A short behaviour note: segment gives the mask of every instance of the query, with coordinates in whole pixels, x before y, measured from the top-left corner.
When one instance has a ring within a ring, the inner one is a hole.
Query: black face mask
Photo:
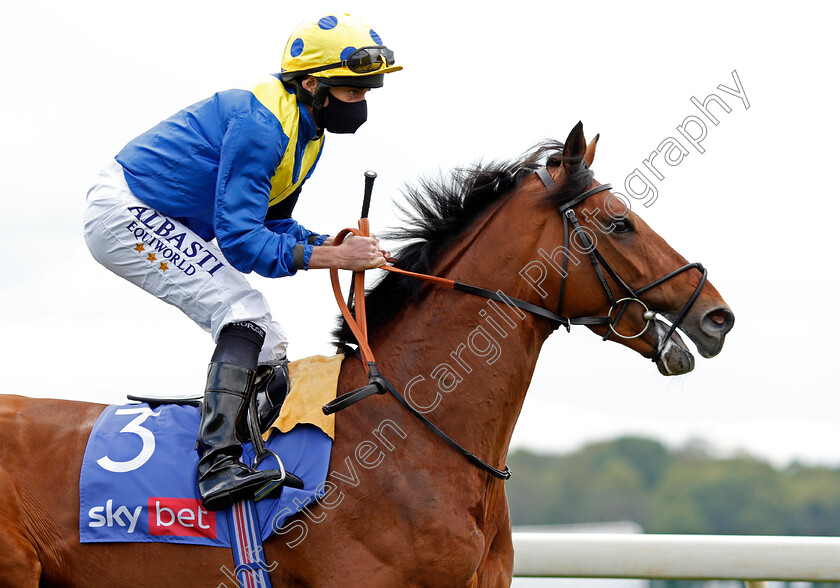
[[[328,105],[320,109],[320,126],[332,133],[345,134],[355,133],[358,129],[367,119],[367,105],[366,100],[351,103],[342,101],[338,99],[330,92]]]

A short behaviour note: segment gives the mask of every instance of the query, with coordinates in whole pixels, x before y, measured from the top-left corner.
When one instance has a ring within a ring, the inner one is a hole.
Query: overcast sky
[[[698,361],[693,374],[664,379],[651,362],[618,345],[605,343],[584,328],[557,333],[546,343],[514,439],[514,447],[567,451],[589,441],[629,434],[652,436],[675,446],[702,437],[725,453],[741,449],[781,464],[793,459],[840,465],[840,396],[836,370],[838,349],[836,203],[837,112],[836,19],[815,2],[738,4],[733,2],[674,3],[582,2],[461,2],[412,4],[391,2],[238,2],[14,2],[0,8],[3,132],[0,141],[0,300],[4,314],[0,350],[6,393],[117,403],[128,393],[198,393],[213,346],[209,337],[183,315],[100,267],[88,253],[81,233],[85,194],[100,168],[129,140],[186,105],[279,69],[286,38],[301,19],[344,10],[367,19],[406,68],[388,76],[386,86],[369,94],[369,120],[354,137],[328,136],[325,152],[295,212],[306,227],[328,234],[357,222],[365,169],[379,172],[370,219],[376,232],[398,224],[395,208],[405,184],[474,161],[512,158],[547,136],[563,140],[579,119],[590,137],[600,132],[595,177],[618,186],[689,116],[700,115],[690,100],[718,93],[732,111],[717,110],[719,125],[708,124],[702,154],[692,148],[680,165],[664,169],[655,203],[633,208],[679,252],[709,268],[709,277],[736,313],[736,324],[719,358]],[[286,280],[250,280],[265,293],[291,338],[290,358],[333,353],[328,338],[336,312],[326,272],[308,272]],[[717,89],[720,84],[735,89],[734,70],[749,102]]]

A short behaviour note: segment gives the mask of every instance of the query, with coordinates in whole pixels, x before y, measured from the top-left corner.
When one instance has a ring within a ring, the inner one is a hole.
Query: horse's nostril
[[[703,318],[701,324],[704,331],[710,335],[722,335],[727,333],[734,325],[734,313],[727,308],[723,307],[708,312]]]
[[[722,325],[726,322],[726,317],[725,313],[721,310],[717,310],[709,313],[707,316],[718,325]]]

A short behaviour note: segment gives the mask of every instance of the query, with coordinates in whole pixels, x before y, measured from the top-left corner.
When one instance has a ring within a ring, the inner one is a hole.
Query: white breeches
[[[260,362],[282,358],[286,355],[287,339],[281,326],[272,320],[268,304],[262,294],[251,287],[243,275],[228,263],[216,245],[203,239],[181,223],[154,210],[136,197],[127,185],[121,165],[114,160],[100,172],[97,183],[88,192],[85,218],[85,239],[94,258],[108,269],[182,311],[216,340],[223,327],[231,322],[250,321],[266,330],[266,338],[259,357]]]

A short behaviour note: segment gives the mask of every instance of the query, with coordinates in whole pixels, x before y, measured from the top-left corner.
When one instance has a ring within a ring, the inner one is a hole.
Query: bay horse
[[[423,282],[406,275],[388,274],[368,294],[369,341],[381,371],[417,410],[478,457],[499,468],[504,466],[509,444],[543,341],[562,323],[508,304],[515,298],[568,318],[655,361],[662,374],[681,374],[693,368],[693,358],[678,334],[651,313],[674,320],[704,357],[719,354],[735,317],[697,264],[689,264],[635,214],[625,209],[616,214],[618,200],[590,172],[597,139],[587,147],[580,123],[564,143],[544,143],[518,161],[460,172],[449,181],[428,182],[407,194],[415,210],[400,236],[411,241],[396,255],[398,267],[477,285],[506,296],[493,301]],[[514,556],[504,482],[467,461],[401,406],[392,395],[374,395],[338,414],[325,498],[303,508],[263,544],[265,557],[275,587],[509,586]],[[79,543],[79,477],[86,440],[104,405],[3,395],[0,399],[0,585],[18,588],[114,586],[148,587],[179,586],[232,587],[233,557],[228,549],[160,543]],[[340,370],[339,395],[366,384],[362,363],[348,356]],[[584,320],[608,315],[612,322]]]

